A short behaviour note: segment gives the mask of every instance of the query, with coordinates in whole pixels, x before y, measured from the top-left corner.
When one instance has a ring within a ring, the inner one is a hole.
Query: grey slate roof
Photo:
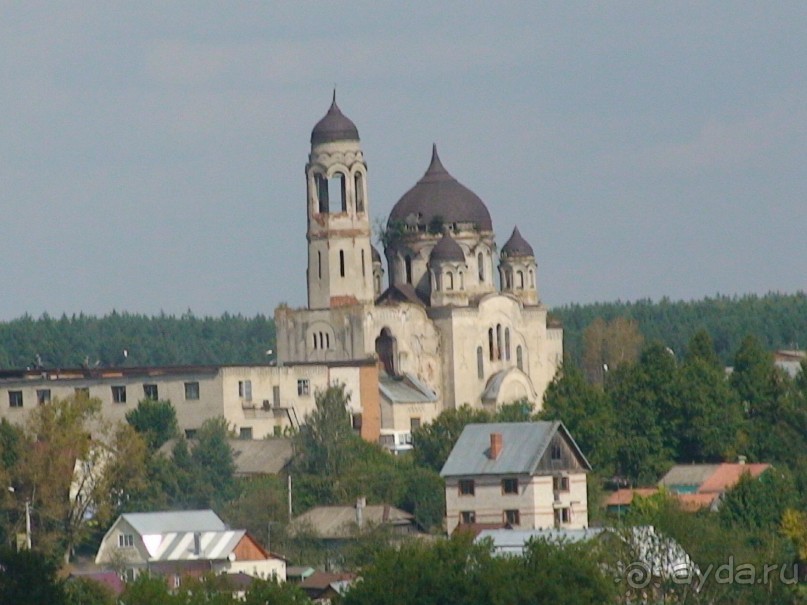
[[[326,539],[341,539],[354,537],[357,520],[356,508],[352,506],[320,506],[312,509],[294,519],[291,523],[291,531],[293,535],[297,532],[310,528],[318,537]],[[413,525],[415,517],[405,511],[388,505],[368,505],[363,508],[362,515],[363,523],[370,526],[386,525],[397,526]]]
[[[391,403],[431,403],[437,401],[437,396],[433,391],[419,381],[413,375],[406,373],[400,378],[391,377],[385,373],[380,373],[379,378],[379,391],[384,398]]]
[[[289,463],[293,454],[291,440],[287,438],[273,437],[266,439],[255,440],[241,439],[228,439],[228,443],[233,454],[233,458],[236,468],[235,473],[239,476],[274,474],[280,473]],[[161,446],[158,451],[169,458],[173,455],[173,450],[177,440],[171,439]],[[194,439],[188,439],[189,448],[193,449],[198,441]]]
[[[419,226],[426,227],[435,217],[440,217],[445,224],[460,223],[473,223],[482,231],[492,231],[492,222],[489,212],[481,199],[469,189],[460,183],[446,171],[441,162],[434,145],[430,165],[424,175],[394,206],[389,216],[390,221],[406,221],[411,216],[417,217]]]
[[[226,529],[224,522],[211,510],[184,511],[171,511],[140,513],[126,513],[120,516],[131,525],[141,536],[173,532],[216,531],[222,531]]]
[[[575,450],[584,466],[591,468],[576,444],[560,421],[541,421],[539,422],[467,424],[439,474],[444,477],[457,476],[516,474],[533,474],[545,452],[553,436],[560,430],[567,436],[570,446]],[[498,433],[502,435],[503,450],[496,459],[489,458],[488,453],[491,433]]]

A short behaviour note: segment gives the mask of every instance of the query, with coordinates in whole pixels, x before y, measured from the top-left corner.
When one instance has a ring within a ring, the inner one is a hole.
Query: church
[[[311,132],[311,149],[306,167],[307,241],[307,308],[297,309],[281,306],[276,311],[278,365],[365,366],[373,361],[378,369],[379,430],[382,443],[394,451],[406,450],[413,429],[434,419],[442,410],[464,406],[489,409],[524,398],[540,406],[545,390],[562,361],[562,328],[549,322],[537,288],[537,267],[533,249],[516,228],[501,249],[497,249],[491,216],[484,202],[447,171],[434,147],[424,176],[395,203],[380,237],[387,269],[372,241],[368,174],[357,127],[337,106],[335,95],[330,107]],[[354,424],[371,421],[359,407],[354,407]]]

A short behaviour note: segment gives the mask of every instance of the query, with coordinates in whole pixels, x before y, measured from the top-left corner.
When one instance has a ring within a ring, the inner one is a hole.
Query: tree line
[[[153,317],[114,311],[100,318],[83,314],[53,318],[46,314],[36,319],[27,315],[11,321],[0,323],[0,369],[34,367],[57,368],[88,366],[116,367],[123,366],[259,364],[274,358],[266,353],[275,346],[275,325],[272,318],[262,315],[251,317],[227,314],[217,317],[198,317],[189,311],[179,316],[161,314]]]

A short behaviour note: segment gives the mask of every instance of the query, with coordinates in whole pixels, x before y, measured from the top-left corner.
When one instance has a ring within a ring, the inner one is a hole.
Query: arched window
[[[321,279],[322,277],[322,260],[321,251],[317,251],[318,265],[318,278]]]
[[[319,348],[321,349],[325,348],[324,343],[324,336],[323,332],[319,332]]]
[[[450,270],[448,273],[447,271],[447,282],[446,289],[449,290],[453,290],[454,288],[454,281],[453,274]]]
[[[318,345],[317,338],[317,334],[315,333],[312,334],[313,348],[315,350],[318,348],[317,343]]]
[[[357,213],[363,213],[365,210],[364,199],[364,195],[363,176],[361,172],[356,172],[354,176],[354,187],[356,199],[356,209]]]
[[[522,347],[519,345],[516,350],[516,356],[517,366],[519,370],[523,371],[523,356]]]
[[[464,290],[464,274],[461,270],[459,273],[459,288],[460,290]]]
[[[496,357],[498,360],[502,360],[503,337],[501,324],[497,324],[496,329],[496,338],[497,352]]]
[[[316,187],[320,213],[329,213],[329,195],[328,180],[322,175],[316,174],[314,178]]]
[[[361,251],[361,260],[362,272],[362,276],[366,276],[365,252],[363,248]]]
[[[505,283],[505,289],[509,289],[508,290],[512,288],[512,274],[510,271],[506,270],[504,271]]]
[[[330,342],[329,333],[325,333],[325,347],[326,349],[330,349]]]
[[[523,272],[519,270],[517,273],[517,280],[518,288],[523,289],[524,289],[524,276]]]
[[[488,332],[489,342],[489,358],[491,362],[495,359],[494,344],[494,333],[493,328],[490,328]]]
[[[391,376],[396,376],[397,341],[392,335],[390,329],[385,327],[381,330],[380,334],[375,341],[375,349],[379,359],[382,363],[387,374]]]
[[[405,281],[408,285],[412,283],[412,260],[410,256],[406,255],[404,259],[405,267]]]
[[[484,376],[483,348],[481,346],[477,348],[477,362],[478,378],[483,380]]]
[[[530,287],[534,287],[535,285],[534,278],[534,274],[532,269],[530,269],[529,272],[529,279]]]
[[[506,361],[510,361],[511,357],[510,340],[510,332],[509,328],[505,328],[505,357]]]
[[[345,277],[345,260],[344,251],[340,249],[339,253],[340,273],[340,277]]]
[[[482,253],[483,252],[479,252],[477,256],[479,281],[482,282],[484,281],[484,257]]]

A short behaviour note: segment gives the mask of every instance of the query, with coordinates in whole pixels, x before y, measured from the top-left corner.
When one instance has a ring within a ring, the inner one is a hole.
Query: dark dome
[[[343,114],[336,103],[334,90],[332,103],[327,113],[314,127],[311,134],[311,145],[338,141],[359,141],[359,136],[357,128],[353,122]]]
[[[450,235],[446,232],[432,250],[429,257],[430,262],[439,261],[445,261],[460,262],[464,263],[466,259],[462,249],[453,239]]]
[[[521,235],[517,227],[515,227],[511,236],[502,248],[501,251],[501,255],[503,258],[510,257],[524,257],[529,256],[534,257],[534,253],[533,249],[530,245]]]
[[[381,263],[382,261],[380,254],[376,248],[371,243],[371,254],[372,262],[377,262]]]
[[[411,225],[414,216],[419,226],[428,227],[432,220],[439,217],[444,224],[461,223],[473,223],[482,231],[492,231],[492,221],[486,206],[478,196],[461,184],[445,170],[439,159],[435,144],[433,151],[431,162],[425,174],[395,205],[390,214],[389,221],[401,221]]]

